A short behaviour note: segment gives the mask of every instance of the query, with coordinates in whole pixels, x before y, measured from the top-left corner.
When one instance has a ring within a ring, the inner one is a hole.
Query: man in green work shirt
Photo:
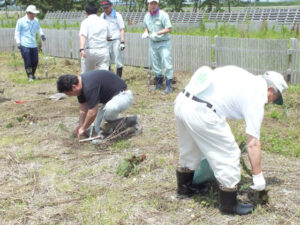
[[[145,31],[142,36],[143,39],[150,38],[150,51],[151,65],[155,74],[155,86],[152,90],[162,89],[163,85],[163,79],[162,70],[164,67],[164,71],[166,78],[166,88],[163,92],[163,94],[168,94],[172,91],[173,67],[172,67],[170,34],[172,26],[169,18],[168,14],[159,8],[159,0],[148,0],[148,11],[144,18]]]

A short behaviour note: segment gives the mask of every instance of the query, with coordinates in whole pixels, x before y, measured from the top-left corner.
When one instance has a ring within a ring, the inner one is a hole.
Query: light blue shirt
[[[20,18],[17,22],[15,30],[15,39],[17,44],[20,44],[25,47],[31,48],[35,48],[37,47],[36,36],[36,32],[38,32],[40,36],[43,35],[43,32],[41,28],[37,18],[32,19],[34,20],[29,20],[26,14],[24,17]]]
[[[144,18],[144,24],[145,28],[147,28],[150,34],[154,32],[157,32],[163,29],[172,27],[168,14],[162,10],[159,10],[159,13],[156,15],[151,16],[149,12],[147,12]],[[164,34],[159,36],[155,38],[155,41],[161,41],[170,40],[170,34],[168,33]]]

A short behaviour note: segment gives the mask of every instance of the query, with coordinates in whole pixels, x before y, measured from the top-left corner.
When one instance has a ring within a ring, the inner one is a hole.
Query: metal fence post
[[[214,54],[214,61],[212,63],[212,67],[213,69],[217,67],[218,65],[218,56],[217,47],[218,49],[217,42],[218,36],[216,36],[218,35],[214,36],[214,44],[212,46],[212,57]]]
[[[296,57],[297,59],[297,39],[295,38],[291,38],[290,41],[290,49],[288,49],[288,53],[289,57],[288,62],[287,81],[292,83],[293,84],[297,84],[299,78],[297,76],[299,72],[297,69],[298,67],[298,63]]]
[[[294,41],[296,40],[295,38],[291,38],[290,41],[290,48],[288,50],[288,67],[286,75],[287,73],[287,82],[291,82],[292,76],[293,76],[292,65],[293,57]]]

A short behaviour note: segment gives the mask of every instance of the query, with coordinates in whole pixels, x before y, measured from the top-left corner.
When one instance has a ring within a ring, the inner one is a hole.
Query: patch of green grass
[[[110,150],[112,151],[116,151],[121,150],[128,149],[131,145],[130,141],[127,139],[123,139],[119,140],[115,141],[117,142],[113,142],[112,146],[110,146]]]
[[[59,168],[58,167],[58,166],[56,162],[53,162],[49,161],[48,163],[44,164],[44,165],[38,172],[42,175],[46,176],[50,176],[57,175],[59,170],[61,169]]]
[[[110,166],[101,164],[100,169],[99,167],[100,172],[105,172],[109,167]]]
[[[6,125],[6,129],[7,127],[8,129],[13,127],[15,125],[11,122],[10,122]]]
[[[293,130],[285,130],[286,132],[284,136],[281,135],[282,131],[280,128],[276,128],[266,129],[263,128],[262,131],[261,140],[263,144],[263,145],[262,149],[266,151],[278,153],[285,156],[290,156],[299,157],[300,155],[300,147],[299,142],[298,133]]]
[[[8,66],[15,67],[15,68],[23,66],[23,61],[21,57],[20,56],[20,52],[18,51],[14,51],[11,53],[11,57],[9,58],[10,60],[8,62]]]
[[[203,195],[197,195],[194,197],[195,201],[199,202],[203,207],[214,207],[215,203],[216,205],[218,201],[218,190],[212,186],[211,186],[207,194]]]
[[[35,82],[29,82],[27,77],[26,74],[25,69],[23,72],[17,71],[19,72],[9,74],[8,79],[9,77],[9,80],[16,84],[26,84],[35,85],[39,85],[43,83],[55,83],[57,79],[55,78],[53,78],[43,79],[43,77],[39,77],[42,79],[37,79],[33,81]]]
[[[24,73],[20,73],[20,72],[9,74],[9,78],[8,76],[9,80],[10,80],[15,83],[18,84],[27,84],[31,83],[29,82],[25,72],[24,70]]]
[[[274,110],[270,113],[270,117],[274,119],[279,119],[280,117],[280,112],[276,110]]]
[[[0,139],[0,146],[3,147],[13,145],[18,145],[26,143],[28,141],[28,137],[25,135],[14,135],[12,136],[2,136]]]
[[[161,198],[161,196],[154,195],[156,196],[151,196],[151,197],[147,199],[146,203],[148,207],[153,208],[160,212],[171,212],[175,210],[179,206],[172,201],[164,198]]]
[[[72,185],[68,183],[60,181],[61,182],[57,182],[56,185],[56,189],[59,191],[64,193],[66,190],[70,190],[72,187]]]
[[[82,167],[84,168],[80,168],[80,169],[77,173],[77,178],[81,178],[83,179],[90,176],[95,176],[97,173],[99,169],[97,166],[97,168],[95,167]]]
[[[70,132],[66,126],[62,123],[59,123],[58,125],[58,129],[65,132]]]
[[[100,194],[94,195],[87,194],[85,198],[78,208],[79,209],[73,209],[78,212],[70,212],[80,224],[103,224],[108,225],[121,224],[129,217],[129,213],[130,207],[126,206],[128,202],[124,200],[123,196],[123,192],[117,189],[111,189],[103,195]]]
[[[299,94],[300,92],[300,84],[296,84],[298,85],[291,85],[288,87],[288,91],[290,94],[297,93]]]

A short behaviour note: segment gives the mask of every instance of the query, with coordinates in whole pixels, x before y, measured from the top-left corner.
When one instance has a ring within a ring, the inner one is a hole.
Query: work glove
[[[266,183],[263,175],[262,172],[256,175],[252,175],[253,183],[254,184],[250,186],[250,188],[256,191],[261,191],[265,189]]]
[[[151,40],[155,39],[158,35],[157,32],[153,32],[152,34],[151,32],[150,38]]]
[[[21,44],[17,44],[17,48],[21,51]]]
[[[125,48],[125,43],[123,42],[122,41],[120,45],[120,49],[122,52]]]
[[[46,39],[45,35],[41,35],[42,42],[43,41],[47,40]]]
[[[142,35],[142,39],[145,39],[149,37],[149,34],[146,30]]]

